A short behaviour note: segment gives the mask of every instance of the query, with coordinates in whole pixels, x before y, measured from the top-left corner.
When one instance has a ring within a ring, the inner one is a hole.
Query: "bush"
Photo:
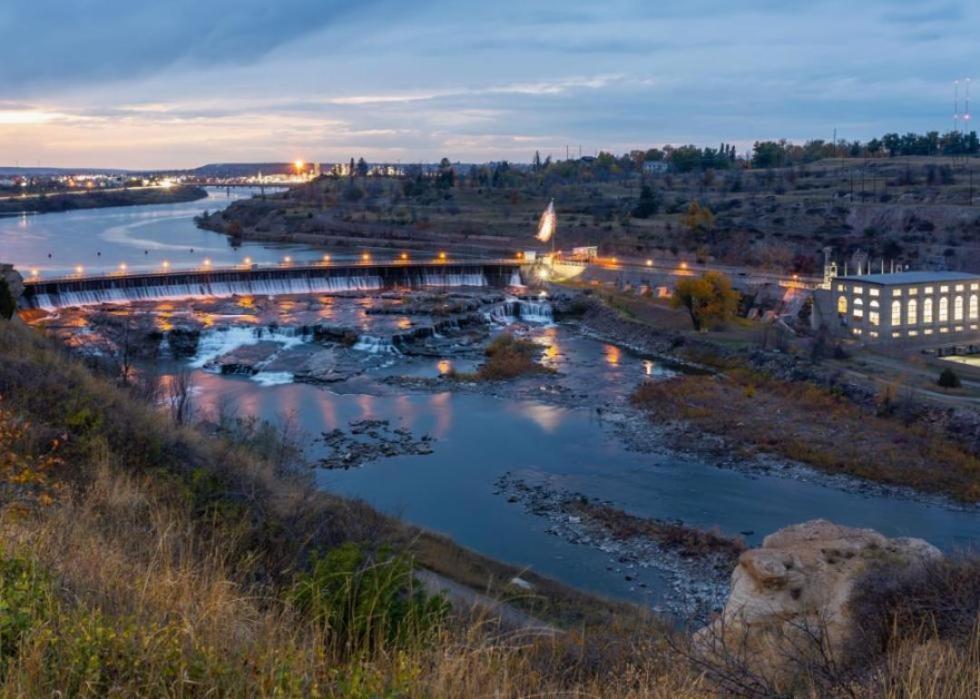
[[[293,588],[290,600],[303,614],[321,624],[331,646],[348,658],[392,647],[403,648],[417,642],[431,639],[446,617],[450,607],[443,597],[427,595],[414,578],[412,564],[407,557],[382,551],[371,558],[355,543],[347,543],[313,560],[310,572],[301,575]]]
[[[0,277],[0,318],[11,319],[16,309],[16,302],[10,289],[8,284],[4,278]]]
[[[961,386],[961,382],[957,374],[951,368],[946,368],[940,373],[937,384],[944,388],[958,388]]]

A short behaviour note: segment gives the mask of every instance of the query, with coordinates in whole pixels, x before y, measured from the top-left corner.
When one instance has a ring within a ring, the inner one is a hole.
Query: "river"
[[[861,493],[815,476],[725,468],[665,451],[630,451],[619,437],[618,422],[628,408],[626,397],[637,383],[670,373],[654,361],[579,334],[571,324],[530,323],[520,329],[545,349],[543,360],[561,373],[554,379],[524,382],[524,392],[404,388],[389,382],[390,376],[437,377],[452,363],[465,372],[478,363],[477,346],[429,357],[382,353],[365,345],[337,349],[356,370],[349,379],[326,387],[292,382],[292,372],[308,353],[321,349],[299,338],[277,339],[284,348],[273,364],[252,377],[220,375],[202,368],[206,361],[239,345],[257,343],[245,329],[274,320],[281,326],[305,324],[310,320],[295,310],[354,327],[360,334],[378,334],[422,322],[411,314],[372,315],[383,299],[369,296],[276,301],[259,321],[249,300],[202,309],[191,304],[182,310],[205,328],[197,356],[185,361],[160,360],[164,372],[183,366],[192,368],[197,408],[206,414],[221,405],[272,420],[291,412],[310,437],[309,457],[316,459],[326,452],[317,436],[362,419],[388,420],[392,427],[432,438],[432,454],[383,457],[350,470],[316,470],[316,483],[322,488],[364,500],[385,511],[449,535],[464,546],[591,591],[657,606],[676,593],[677,577],[656,565],[629,563],[593,542],[574,543],[554,533],[555,521],[531,512],[501,491],[498,481],[505,473],[551,490],[584,493],[641,516],[671,519],[744,537],[751,546],[777,528],[816,517],[876,529],[888,535],[919,536],[947,550],[975,546],[980,539],[980,512],[911,497],[891,497],[876,491]],[[279,259],[284,248],[254,244],[232,251],[225,237],[193,227],[192,216],[227,201],[221,191],[213,199],[187,204],[73,212],[0,221],[1,257],[37,266],[52,248],[58,253],[45,271],[63,264],[99,264],[89,255],[97,247],[106,266],[147,250],[150,266],[162,254],[190,263],[206,250],[216,264],[249,255],[256,261]],[[313,249],[291,249],[293,254],[319,254]],[[166,304],[166,318],[175,312],[174,304]]]

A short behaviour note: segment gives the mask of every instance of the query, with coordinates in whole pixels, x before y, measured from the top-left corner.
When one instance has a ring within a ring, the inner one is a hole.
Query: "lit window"
[[[976,290],[980,289],[980,284],[976,283],[971,283],[970,288],[970,289],[975,291]]]
[[[853,289],[853,293],[856,294],[862,294],[863,292],[863,287],[859,286],[854,286]]]
[[[953,329],[957,332],[962,332],[964,328],[962,327],[964,326],[957,326]]]
[[[908,332],[908,336],[910,337],[914,337],[918,335],[918,331],[916,330],[909,330]]]
[[[960,292],[964,291],[964,286],[963,284],[959,284],[955,286],[955,291]]]
[[[853,328],[852,332],[853,332],[854,335],[861,335],[862,333],[862,329],[860,328]]]
[[[854,301],[854,305],[857,306],[863,306],[863,299],[861,298],[855,298]]]
[[[913,295],[913,296],[918,294],[918,289],[916,288],[910,288],[908,291],[909,295]]]
[[[891,326],[899,326],[902,324],[901,319],[901,301],[896,300],[892,302],[891,309]]]
[[[978,307],[978,296],[974,294],[970,296],[969,303],[969,317],[972,321],[978,319],[978,313],[980,313],[980,307]]]
[[[837,290],[838,292],[842,292],[844,289],[844,285],[842,284],[838,284],[837,286]]]
[[[923,330],[923,333],[926,335],[930,335],[934,332],[932,328],[927,328]]]
[[[872,338],[878,338],[879,335],[878,332],[874,331],[870,331],[869,333],[869,337]]]
[[[891,291],[891,295],[894,296],[900,296],[902,293],[902,289],[898,288],[896,288]]]
[[[875,288],[869,288],[869,295],[873,297],[875,297],[879,296],[879,289]]]
[[[857,307],[853,309],[853,315],[854,319],[863,318],[864,313],[862,308],[858,307]]]
[[[910,299],[907,303],[907,324],[913,325],[917,323],[917,314],[918,308],[916,299]]]
[[[949,329],[948,327],[940,327],[939,330],[940,333],[948,333]]]
[[[927,294],[932,294],[934,290],[934,288],[930,286],[924,288],[924,293]]]
[[[948,321],[948,298],[942,296],[939,301],[939,321],[944,322]]]
[[[879,313],[876,311],[869,311],[869,321],[872,326],[879,326]]]
[[[901,333],[896,331],[891,333],[892,338],[897,338],[901,337]]]
[[[933,299],[929,298],[925,298],[923,304],[923,313],[922,322],[926,324],[931,324],[933,321]]]
[[[940,286],[940,293],[946,293],[949,291],[949,287],[944,285],[942,286]]]
[[[956,296],[954,300],[954,320],[963,320],[964,309],[963,296]]]
[[[846,296],[842,295],[838,298],[837,309],[839,314],[847,314],[847,301]]]

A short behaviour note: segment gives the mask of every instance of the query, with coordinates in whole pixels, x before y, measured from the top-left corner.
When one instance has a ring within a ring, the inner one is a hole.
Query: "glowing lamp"
[[[285,264],[289,264],[292,262],[292,258],[289,256],[285,256],[283,259],[283,260]]]
[[[371,258],[369,253],[365,252],[366,253],[363,253],[361,257],[364,262],[368,262]]]
[[[211,265],[211,261],[209,258],[205,258],[203,261],[203,266],[208,267]]]
[[[244,257],[244,264],[247,265],[251,265],[252,263],[252,261],[250,257],[246,257],[245,259]]]
[[[653,261],[649,259],[645,261],[646,266],[651,267],[653,266]]]
[[[408,259],[408,254],[404,252],[403,251],[400,255],[400,259],[403,260],[403,261]]]
[[[331,258],[331,256],[329,255],[324,255],[323,257],[323,261],[326,263],[330,262]]]
[[[445,261],[447,257],[446,253],[441,251],[438,255],[438,259],[441,261]]]
[[[75,267],[75,271],[78,275],[82,275],[84,271],[84,268],[80,265]]]
[[[126,263],[124,262],[123,262],[119,264],[119,267],[120,271],[126,271],[127,267]]]
[[[164,260],[162,263],[162,267],[165,269],[167,269],[171,266],[170,265],[169,261]]]

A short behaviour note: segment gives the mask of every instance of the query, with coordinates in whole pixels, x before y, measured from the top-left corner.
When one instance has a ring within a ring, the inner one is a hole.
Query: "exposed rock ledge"
[[[839,658],[861,637],[851,607],[857,591],[856,584],[872,569],[886,566],[897,575],[909,574],[929,562],[943,557],[940,551],[924,540],[912,538],[888,538],[873,530],[840,526],[825,520],[814,520],[782,529],[765,538],[762,547],[742,553],[731,580],[731,592],[721,616],[695,636],[696,647],[707,659],[728,662],[734,659],[761,674],[775,676],[793,671],[790,666],[820,654],[830,654]]]

